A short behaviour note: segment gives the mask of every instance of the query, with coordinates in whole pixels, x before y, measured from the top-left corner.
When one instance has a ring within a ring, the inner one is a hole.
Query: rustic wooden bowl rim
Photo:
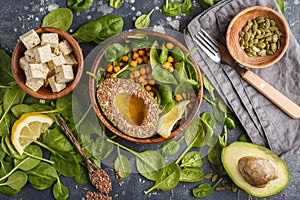
[[[132,142],[144,144],[150,144],[162,142],[166,141],[173,138],[186,129],[190,125],[192,121],[198,114],[202,100],[203,92],[203,86],[201,77],[201,73],[199,68],[192,56],[189,56],[189,58],[194,64],[198,74],[199,80],[199,84],[200,88],[198,92],[198,96],[197,98],[198,102],[196,106],[193,110],[188,119],[175,130],[171,134],[168,138],[163,138],[157,134],[151,137],[147,138],[136,138],[125,134],[120,131],[105,117],[101,111],[97,102],[96,96],[96,83],[95,78],[89,77],[89,91],[90,97],[93,107],[93,108],[101,122],[113,133],[122,138]],[[107,46],[116,42],[124,41],[127,36],[137,34],[144,34],[152,36],[159,37],[171,42],[175,45],[179,46],[183,51],[188,52],[187,48],[177,40],[169,36],[155,31],[145,30],[130,30],[119,35],[108,42],[100,51],[96,57],[92,66],[91,71],[92,73],[96,74],[99,64],[104,54],[105,50]]]
[[[242,10],[236,15],[232,19],[227,29],[226,36],[226,42],[227,48],[231,56],[240,64],[246,67],[253,68],[263,68],[268,67],[274,64],[280,60],[285,53],[288,47],[289,39],[289,32],[288,25],[283,16],[273,9],[265,6],[252,6]],[[253,57],[250,57],[246,55],[245,51],[240,48],[240,45],[238,40],[239,36],[238,34],[247,23],[248,19],[252,19],[259,16],[262,16],[267,18],[272,19],[276,22],[277,27],[280,27],[280,30],[283,34],[280,39],[281,45],[280,49],[276,51],[273,55],[269,55],[261,57],[257,56]]]
[[[58,33],[59,37],[68,41],[74,50],[73,51],[75,57],[78,63],[75,71],[74,72],[74,79],[72,82],[68,83],[66,88],[61,91],[57,93],[52,92],[50,88],[41,87],[37,92],[32,90],[25,85],[25,76],[24,71],[20,68],[19,63],[19,59],[23,56],[26,49],[22,42],[19,40],[14,49],[12,56],[12,60],[11,64],[12,70],[13,75],[18,85],[28,94],[36,98],[48,100],[54,100],[62,97],[68,94],[73,91],[73,90],[78,84],[81,78],[83,71],[84,60],[82,52],[80,47],[76,40],[69,34],[63,30],[51,27],[41,27],[34,30],[39,34],[46,32],[53,33]]]

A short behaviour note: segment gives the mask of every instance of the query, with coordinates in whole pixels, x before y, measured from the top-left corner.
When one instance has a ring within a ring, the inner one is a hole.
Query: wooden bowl
[[[289,31],[287,23],[282,15],[277,12],[269,7],[259,6],[254,6],[245,9],[241,11],[233,18],[228,27],[226,35],[226,42],[228,50],[232,57],[240,64],[247,67],[252,68],[264,68],[270,66],[279,61],[286,51],[288,46],[289,40]],[[243,49],[241,49],[239,41],[239,32],[241,31],[248,21],[261,16],[275,21],[276,25],[283,35],[280,38],[280,44],[281,42],[280,48],[272,55],[262,56],[255,56],[251,57],[247,55]]]
[[[203,86],[202,81],[201,74],[200,70],[192,56],[189,56],[190,61],[193,63],[196,69],[199,80],[199,91],[197,91],[197,101],[194,106],[187,120],[181,122],[180,126],[172,132],[168,138],[164,138],[158,134],[148,138],[138,138],[132,137],[123,133],[106,118],[99,107],[96,97],[96,90],[97,90],[96,86],[97,84],[94,78],[90,77],[89,80],[89,91],[92,104],[95,112],[98,117],[103,124],[113,133],[122,138],[132,142],[144,144],[149,144],[163,142],[168,140],[183,132],[191,123],[195,117],[199,115],[199,111],[202,100],[203,92]],[[175,45],[181,48],[184,52],[188,52],[187,48],[182,44],[175,39],[165,34],[159,33],[154,31],[144,30],[133,30],[133,31],[122,33],[124,34],[119,35],[110,41],[104,46],[96,57],[92,66],[91,72],[97,75],[98,68],[100,63],[104,56],[105,50],[106,47],[114,43],[119,42],[121,43],[125,41],[128,36],[136,34],[144,34],[150,37],[155,37],[160,38],[167,42],[171,42]]]
[[[26,79],[24,71],[19,65],[19,60],[24,54],[26,48],[21,41],[18,42],[13,52],[12,57],[12,72],[15,79],[19,86],[28,94],[39,99],[52,100],[60,98],[70,93],[76,86],[79,82],[82,75],[83,69],[84,58],[80,47],[76,40],[72,36],[66,32],[62,30],[56,28],[48,27],[42,27],[44,28],[39,28],[35,30],[39,35],[43,33],[58,33],[60,40],[67,40],[73,49],[73,53],[78,63],[76,68],[73,68],[74,74],[74,81],[67,83],[67,87],[61,91],[56,93],[52,92],[51,87],[42,87],[36,92],[27,87],[25,84]]]

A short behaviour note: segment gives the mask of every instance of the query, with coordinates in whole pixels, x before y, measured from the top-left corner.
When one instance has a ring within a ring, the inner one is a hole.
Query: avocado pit
[[[238,167],[240,172],[245,180],[250,184],[256,187],[262,188],[266,186],[269,182],[278,178],[278,173],[276,169],[275,165],[268,160],[263,158],[252,156],[247,156],[240,158],[238,162]]]

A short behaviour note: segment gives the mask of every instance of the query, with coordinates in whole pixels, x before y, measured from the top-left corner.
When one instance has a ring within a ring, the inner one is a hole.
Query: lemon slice
[[[43,133],[49,127],[50,127],[54,120],[50,117],[48,115],[36,113],[25,113],[27,114],[23,114],[17,121],[16,120],[12,127],[11,138],[12,143],[20,155],[22,155],[24,151],[25,148],[34,141],[38,139],[42,132]]]
[[[157,128],[157,133],[161,135],[164,138],[168,138],[170,135],[173,128],[175,124],[182,116],[185,111],[190,100],[185,100],[178,103],[167,113],[166,113],[160,117]]]

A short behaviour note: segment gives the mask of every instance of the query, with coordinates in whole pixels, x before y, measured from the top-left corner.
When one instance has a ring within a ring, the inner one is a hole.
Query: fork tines
[[[216,40],[215,40],[210,36],[209,36],[207,32],[206,32],[201,28],[198,34],[194,35],[193,39],[197,44],[210,58],[216,62],[220,62],[221,60],[220,58],[218,44]]]

